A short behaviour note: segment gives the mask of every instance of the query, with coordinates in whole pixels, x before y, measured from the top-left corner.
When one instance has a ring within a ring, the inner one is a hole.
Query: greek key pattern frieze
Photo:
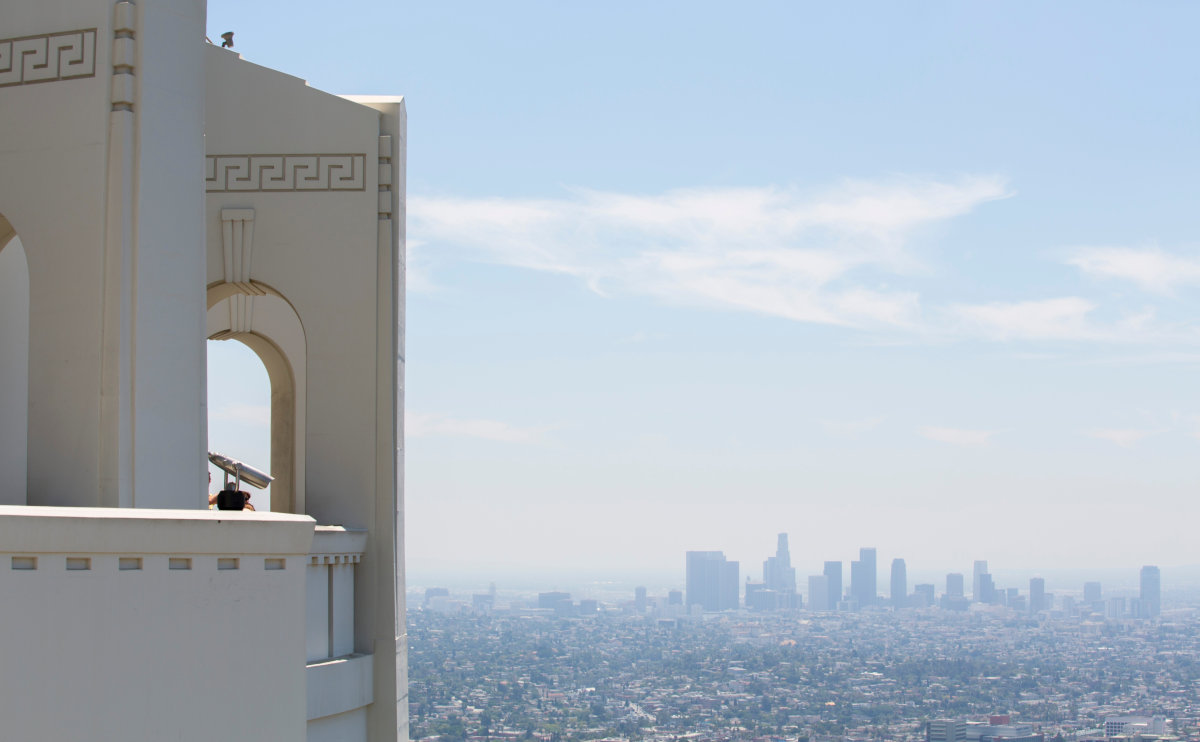
[[[97,29],[87,29],[13,38],[0,39],[0,87],[16,86],[81,78],[94,77],[96,68],[96,45]]]
[[[206,191],[210,193],[219,192],[304,192],[365,191],[365,153],[355,154],[280,154],[210,155],[206,156]]]

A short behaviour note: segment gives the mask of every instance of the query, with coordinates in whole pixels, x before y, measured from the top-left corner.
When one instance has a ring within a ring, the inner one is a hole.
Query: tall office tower
[[[767,590],[774,590],[780,593],[796,593],[796,582],[795,569],[791,566],[788,545],[788,537],[786,533],[780,533],[778,537],[776,555],[767,559],[763,565],[763,581]]]
[[[929,722],[926,731],[926,742],[963,742],[967,735],[967,724],[965,718],[947,719],[933,720]]]
[[[976,576],[976,588],[979,602],[988,604],[1001,603],[1000,597],[997,593],[992,576],[989,573],[985,572]]]
[[[1045,601],[1045,580],[1040,577],[1035,577],[1030,579],[1029,596],[1029,612],[1034,615],[1047,608]]]
[[[850,576],[849,601],[852,606],[849,610],[855,610],[864,607],[860,600],[860,596],[864,591],[863,585],[865,581],[865,567],[861,560],[852,560],[850,566]]]
[[[823,575],[827,578],[827,583],[829,606],[829,610],[837,610],[838,605],[842,598],[843,591],[842,570],[842,562],[838,561],[824,561]]]
[[[682,591],[676,590],[670,590],[668,593],[668,597],[667,601],[668,605],[683,605],[683,595]]]
[[[721,551],[689,551],[686,555],[686,605],[689,609],[696,604],[706,611],[732,610],[738,608],[739,574],[739,562],[728,562]]]
[[[928,607],[934,605],[935,601],[935,586],[930,583],[922,583],[914,586],[914,602],[919,607]]]
[[[720,610],[735,610],[739,607],[740,573],[740,563],[736,561],[728,561],[723,565],[720,589]]]
[[[959,598],[964,597],[964,576],[960,573],[949,573],[946,577],[946,595]]]
[[[1083,599],[1085,603],[1096,604],[1103,602],[1101,583],[1097,581],[1084,582],[1084,595]]]
[[[975,560],[973,567],[972,598],[974,602],[989,602],[983,595],[981,583],[981,575],[988,573],[988,565],[986,560]]]
[[[639,586],[635,588],[635,594],[634,607],[636,612],[640,614],[645,613],[647,608],[647,589],[643,586]]]
[[[836,606],[830,604],[828,584],[828,578],[824,575],[817,575],[808,577],[809,609],[813,611],[825,611],[834,610]]]
[[[872,605],[877,601],[877,573],[876,552],[875,548],[860,548],[860,559],[851,563],[851,595],[860,608]]]
[[[1140,574],[1140,594],[1141,616],[1147,618],[1158,618],[1161,612],[1161,580],[1159,567],[1147,565],[1142,567]]]
[[[891,568],[891,590],[890,595],[892,607],[899,608],[906,607],[908,603],[907,585],[906,564],[904,559],[897,558],[893,560]]]

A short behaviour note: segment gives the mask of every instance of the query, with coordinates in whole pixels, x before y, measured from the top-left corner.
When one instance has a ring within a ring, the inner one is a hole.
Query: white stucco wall
[[[0,507],[0,723],[4,740],[82,740],[124,742],[131,740],[303,740],[307,719],[304,658],[304,576],[314,521],[304,516],[244,512],[37,508]]]
[[[205,1],[201,0],[142,0],[126,6],[107,0],[41,0],[0,4],[0,38],[15,39],[14,56],[24,62],[0,78],[0,210],[22,238],[30,275],[30,351],[28,451],[28,503],[73,506],[108,505],[199,508],[205,500],[204,431],[203,141]]]
[[[317,520],[366,530],[368,550],[356,569],[354,651],[373,655],[374,702],[367,713],[371,739],[407,738],[407,677],[403,607],[402,478],[399,466],[402,410],[403,230],[405,123],[403,102],[398,98],[344,99],[307,87],[302,80],[245,61],[228,49],[207,49],[207,278],[210,295],[232,281],[252,282],[245,290],[275,293],[293,307],[304,334],[305,416],[303,508]],[[252,255],[232,264],[243,266],[244,274],[230,276],[225,223],[236,212],[253,212]],[[255,101],[255,105],[230,105],[230,101]]]

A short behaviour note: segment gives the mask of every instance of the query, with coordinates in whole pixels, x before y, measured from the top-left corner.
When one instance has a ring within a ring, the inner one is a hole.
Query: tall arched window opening
[[[248,345],[232,340],[211,340],[207,342],[208,414],[208,448],[265,471],[271,472],[271,384],[265,365]],[[243,484],[243,489],[251,494],[250,502],[256,510],[271,511],[271,487],[261,490]],[[212,481],[211,492],[219,491],[224,477],[224,472],[209,464]]]
[[[269,502],[273,512],[305,513],[304,488],[306,341],[298,315],[284,298],[261,284],[245,286],[222,283],[210,286],[207,331],[209,341],[209,448],[269,472],[274,477]],[[230,444],[247,446],[249,453],[219,449],[221,435],[231,435]],[[240,439],[236,436],[249,436],[252,428],[258,430],[257,437]],[[251,379],[256,379],[253,392],[248,386]],[[220,483],[214,474],[214,486]]]

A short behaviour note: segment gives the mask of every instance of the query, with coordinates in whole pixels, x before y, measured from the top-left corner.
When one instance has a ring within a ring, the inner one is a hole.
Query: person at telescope
[[[215,509],[217,505],[218,493],[209,493],[208,498],[208,505],[209,509]],[[250,502],[251,493],[243,491],[246,501],[244,506],[244,510],[255,511],[254,507]],[[208,474],[208,482],[211,487],[211,471]]]

